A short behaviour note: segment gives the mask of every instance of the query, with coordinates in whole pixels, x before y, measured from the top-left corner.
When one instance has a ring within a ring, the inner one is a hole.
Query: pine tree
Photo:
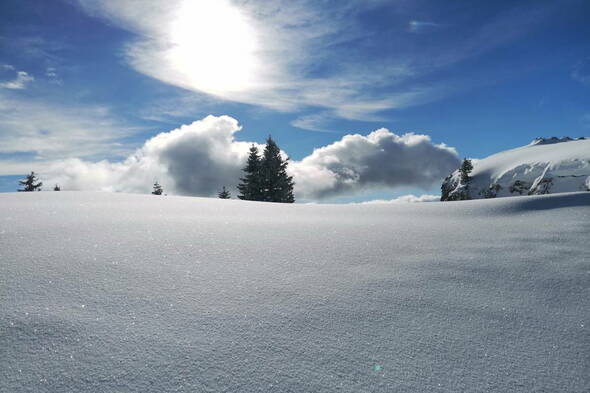
[[[239,193],[238,198],[244,200],[262,200],[260,171],[261,167],[261,160],[258,149],[255,145],[251,145],[250,151],[246,165],[243,169],[245,176],[239,180],[242,182],[237,186]]]
[[[223,186],[222,190],[218,193],[218,197],[221,199],[231,199],[231,193],[227,190],[225,186]]]
[[[462,163],[460,168],[461,182],[462,183],[466,185],[468,185],[471,180],[471,176],[469,175],[473,169],[472,161],[466,158],[465,158]]]
[[[162,195],[163,191],[163,189],[161,185],[156,181],[153,186],[153,189],[152,194],[155,195]]]
[[[61,189],[58,184],[56,184],[53,190],[56,191],[61,191]]]
[[[279,147],[269,135],[264,151],[260,166],[262,198],[263,201],[274,202],[293,203],[294,199],[293,190],[294,184],[292,176],[289,176],[286,171],[289,159],[284,160],[281,156]]]
[[[31,174],[27,175],[24,179],[19,181],[19,185],[23,186],[23,189],[18,189],[19,192],[24,192],[41,191],[42,182],[37,183],[38,179],[36,174],[32,171]]]

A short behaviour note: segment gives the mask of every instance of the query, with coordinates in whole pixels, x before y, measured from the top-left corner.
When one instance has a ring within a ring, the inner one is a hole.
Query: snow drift
[[[481,160],[473,160],[472,180],[467,188],[460,181],[460,174],[458,169],[446,178],[442,186],[442,195],[441,200],[472,199],[527,195],[535,195],[590,190],[590,140],[584,138],[574,139],[573,138],[537,138],[529,145],[519,148],[498,153]]]
[[[590,287],[590,192],[443,204],[287,205],[228,200],[101,193],[43,192],[0,194],[0,392],[514,392],[586,392],[590,383],[590,337],[589,333]]]

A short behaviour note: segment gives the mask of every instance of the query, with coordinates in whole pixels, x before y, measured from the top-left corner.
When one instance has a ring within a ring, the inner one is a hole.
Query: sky
[[[48,190],[57,182],[63,190],[94,190],[148,193],[157,179],[169,194],[212,196],[224,185],[234,191],[250,144],[262,144],[270,133],[290,160],[290,172],[296,180],[295,195],[301,202],[358,202],[374,200],[432,200],[439,193],[441,180],[456,167],[463,157],[478,158],[527,144],[536,137],[590,135],[590,5],[586,0],[539,1],[485,1],[355,0],[346,1],[228,0],[3,0],[0,4],[0,191],[11,192],[17,188],[16,180],[32,170],[39,173]]]

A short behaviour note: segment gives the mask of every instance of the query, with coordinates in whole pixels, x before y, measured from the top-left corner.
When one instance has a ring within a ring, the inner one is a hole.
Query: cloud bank
[[[78,159],[71,159],[52,164],[46,171],[41,171],[42,178],[49,184],[59,183],[64,190],[95,190],[149,193],[154,180],[158,180],[169,194],[201,196],[214,196],[223,185],[235,192],[251,142],[236,141],[235,134],[242,129],[237,120],[228,116],[211,116],[151,138],[137,151],[121,162],[91,162]],[[427,189],[440,182],[442,178],[458,166],[459,160],[455,150],[444,145],[435,145],[427,135],[406,134],[399,136],[385,129],[380,129],[367,135],[347,135],[337,142],[318,149],[300,161],[292,161],[289,168],[296,181],[295,192],[299,200],[317,200],[345,195],[351,195],[369,189],[392,189],[409,186]]]

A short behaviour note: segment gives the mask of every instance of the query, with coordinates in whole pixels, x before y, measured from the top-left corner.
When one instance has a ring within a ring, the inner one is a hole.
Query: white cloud
[[[392,188],[410,186],[428,189],[458,166],[459,160],[455,150],[442,144],[433,144],[428,136],[410,133],[399,136],[383,128],[364,136],[357,134],[344,136],[341,140],[327,146],[315,150],[301,161],[292,163],[291,170],[297,182],[299,195],[306,199],[315,199],[356,193],[367,189]]]
[[[134,33],[136,38],[127,44],[125,52],[128,63],[138,71],[168,84],[214,96],[219,99],[258,105],[283,111],[306,111],[307,116],[293,121],[300,128],[325,130],[325,122],[319,118],[376,121],[383,119],[382,111],[422,104],[473,86],[469,81],[462,83],[440,79],[434,84],[430,75],[469,57],[476,56],[524,34],[551,13],[551,7],[515,7],[507,12],[468,27],[468,38],[460,42],[439,36],[427,43],[420,41],[420,51],[405,43],[410,39],[406,32],[384,38],[359,18],[368,9],[386,4],[404,16],[413,11],[402,3],[398,4],[384,1],[350,1],[326,8],[324,2],[279,0],[260,2],[245,0],[144,0],[140,8],[135,0],[78,0],[84,10],[93,15],[104,18]],[[395,48],[369,56],[362,51],[366,46],[374,49],[374,42],[381,39],[400,43]],[[409,30],[415,32],[438,28],[448,24],[411,20]],[[487,84],[494,79],[486,75]],[[313,120],[311,110],[318,112]]]
[[[374,200],[363,202],[361,203],[366,204],[379,204],[400,203],[414,203],[431,202],[435,202],[440,201],[440,195],[433,195],[425,194],[418,196],[411,194],[403,195],[399,197],[389,200]]]
[[[166,192],[182,195],[212,196],[223,186],[233,186],[237,183],[251,143],[234,141],[234,133],[241,129],[236,119],[226,116],[210,116],[189,125],[184,125],[177,129],[159,134],[145,142],[143,146],[123,161],[113,163],[105,160],[96,163],[73,159],[53,164],[42,174],[52,183],[62,184],[63,189],[116,191],[129,192],[149,192],[155,179],[163,185]]]
[[[262,4],[248,1],[212,0],[171,0],[164,3],[156,0],[146,1],[143,7],[137,7],[134,1],[116,0],[101,1],[79,0],[83,7],[89,13],[103,17],[137,34],[138,39],[128,44],[126,51],[128,63],[138,71],[169,84],[190,90],[207,93],[220,99],[259,105],[282,111],[293,111],[308,107],[329,111],[332,116],[349,119],[372,120],[381,119],[376,113],[396,106],[397,98],[369,94],[372,88],[398,82],[413,74],[402,60],[372,62],[338,61],[334,71],[322,78],[311,76],[313,66],[335,56],[330,47],[360,34],[349,17],[355,7],[349,5],[337,7],[329,12],[310,1],[295,2],[275,0]],[[366,2],[363,7],[373,6],[379,2]]]
[[[236,141],[234,134],[242,129],[236,120],[228,116],[208,116],[203,119],[151,138],[139,149],[122,162],[101,161],[96,163],[73,159],[52,164],[44,171],[39,171],[49,184],[58,183],[65,189],[146,192],[150,191],[154,180],[158,180],[169,194],[212,196],[224,185],[235,191],[251,142]],[[442,145],[432,144],[428,136],[411,134],[398,136],[383,128],[366,135],[347,135],[339,141],[316,150],[309,156],[300,161],[292,161],[288,170],[295,176],[297,199],[312,200],[351,194],[373,188],[420,187],[431,187],[459,165],[455,150]]]
[[[28,156],[38,163],[74,157],[93,159],[97,157],[113,157],[126,156],[130,149],[119,141],[137,132],[139,128],[131,127],[118,119],[108,107],[99,105],[49,104],[41,100],[23,98],[19,95],[8,91],[0,93],[0,154]],[[4,175],[13,173],[24,164],[18,165],[13,159],[12,163],[4,162],[0,166],[0,174]]]
[[[408,31],[414,33],[419,33],[432,32],[442,27],[442,25],[437,23],[424,21],[413,20],[409,22],[408,27]]]
[[[11,89],[17,90],[18,89],[24,89],[28,83],[34,81],[34,77],[26,72],[24,71],[17,71],[15,79],[8,81],[0,82],[0,88]],[[14,68],[8,68],[6,64],[3,68],[10,70],[14,70]],[[13,66],[8,66],[9,67]]]
[[[316,114],[306,115],[300,116],[291,122],[290,124],[295,127],[307,130],[323,132],[330,132],[329,125],[327,124],[332,115],[328,113],[314,113]]]

